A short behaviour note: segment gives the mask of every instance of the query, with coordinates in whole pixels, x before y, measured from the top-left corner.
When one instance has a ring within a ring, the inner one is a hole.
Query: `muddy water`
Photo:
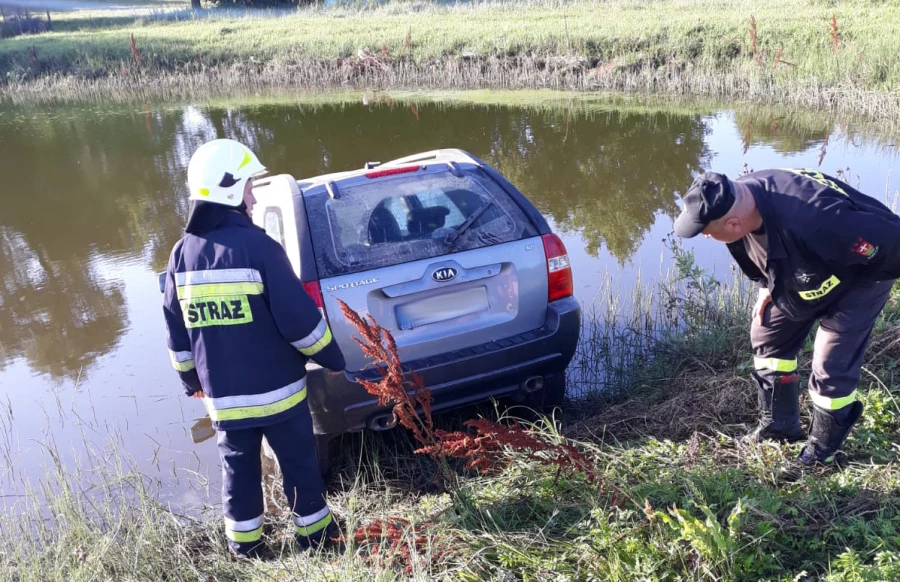
[[[163,495],[181,505],[192,505],[218,495],[218,466],[214,439],[194,444],[190,429],[204,415],[200,401],[184,398],[166,353],[159,295],[153,273],[164,268],[168,252],[179,237],[187,213],[185,170],[191,151],[209,138],[232,137],[250,144],[272,171],[300,177],[351,168],[438,147],[461,147],[495,165],[523,190],[564,236],[575,270],[577,295],[588,306],[608,274],[626,295],[640,272],[646,279],[667,266],[671,256],[663,244],[677,212],[677,193],[688,186],[694,173],[709,167],[736,175],[745,167],[799,166],[846,172],[847,180],[880,198],[897,188],[885,187],[900,158],[889,137],[862,132],[824,117],[742,109],[701,112],[672,108],[617,107],[601,102],[564,105],[542,102],[530,107],[416,102],[355,97],[340,103],[290,103],[122,107],[0,108],[0,179],[3,183],[0,230],[0,505],[13,504],[24,491],[23,480],[40,478],[52,463],[49,448],[59,448],[64,470],[107,463],[102,453],[112,443],[161,484]],[[701,240],[694,245],[700,264],[720,274],[730,269],[724,248]]]

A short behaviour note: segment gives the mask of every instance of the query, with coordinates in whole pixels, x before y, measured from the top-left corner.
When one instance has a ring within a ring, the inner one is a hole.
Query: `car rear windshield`
[[[314,251],[320,278],[327,278],[509,242],[537,235],[537,231],[525,214],[500,186],[486,176],[469,172],[456,176],[448,171],[428,174],[419,173],[372,180],[355,186],[341,186],[336,200],[324,193],[307,196],[305,200]],[[478,216],[454,241],[454,236],[472,215]]]

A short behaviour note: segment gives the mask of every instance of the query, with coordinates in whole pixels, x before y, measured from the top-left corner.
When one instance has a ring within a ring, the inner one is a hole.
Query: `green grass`
[[[721,0],[613,0],[566,3],[549,1],[481,2],[439,5],[420,1],[310,8],[287,14],[212,11],[198,17],[189,11],[156,10],[145,16],[93,13],[88,20],[73,12],[57,15],[55,32],[0,41],[0,71],[9,71],[14,84],[63,75],[98,83],[98,79],[114,76],[108,92],[122,88],[122,76],[137,74],[128,40],[134,32],[147,92],[154,92],[154,77],[212,75],[215,87],[232,89],[244,85],[341,85],[407,87],[549,87],[590,89],[601,88],[755,97],[849,108],[883,108],[897,97],[890,94],[900,86],[900,5],[876,0],[834,3],[817,0],[799,0],[788,9],[778,0],[725,1]],[[382,45],[387,50],[389,71],[352,69],[361,48],[380,56]],[[749,30],[752,16],[757,24],[757,53],[753,53]],[[830,23],[832,13],[838,21],[838,45],[834,51]]]
[[[777,468],[798,454],[798,445],[737,445],[733,438],[754,421],[754,396],[748,377],[750,291],[743,281],[714,281],[696,267],[692,256],[676,246],[674,271],[620,305],[611,289],[596,310],[575,366],[597,375],[595,387],[604,387],[559,418],[534,425],[547,439],[574,438],[603,476],[595,483],[539,466],[520,453],[508,451],[508,468],[490,476],[463,474],[457,493],[441,493],[430,484],[435,465],[412,453],[414,445],[401,430],[380,436],[347,436],[328,498],[346,533],[377,519],[404,518],[410,523],[402,539],[416,545],[407,571],[390,544],[349,544],[306,556],[291,545],[285,512],[275,496],[265,532],[277,555],[275,559],[242,564],[228,561],[218,507],[196,516],[180,516],[156,500],[157,487],[114,450],[94,452],[90,475],[66,473],[57,463],[17,511],[0,516],[0,578],[7,580],[273,580],[679,580],[880,581],[900,578],[900,467],[897,440],[900,387],[893,380],[900,357],[900,293],[894,297],[878,322],[860,389],[867,412],[846,443],[850,464],[841,472],[811,474],[790,485],[776,482]],[[809,345],[800,358],[803,372],[809,372]]]

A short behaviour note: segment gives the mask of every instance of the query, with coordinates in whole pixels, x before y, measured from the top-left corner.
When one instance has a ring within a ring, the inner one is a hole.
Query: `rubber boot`
[[[340,531],[336,522],[332,521],[325,529],[310,536],[294,535],[301,550],[317,550],[321,548],[326,548],[335,545],[339,540]]]
[[[265,560],[272,556],[267,544],[261,540],[257,542],[241,543],[229,542],[229,547],[232,557],[236,560],[240,561],[252,559],[258,559]]]
[[[809,438],[799,457],[788,466],[782,470],[782,479],[787,480],[795,480],[801,476],[804,471],[816,466],[833,467],[837,466],[843,454],[842,446],[846,438],[862,415],[864,406],[861,402],[857,401],[850,405],[849,410],[829,411],[813,406],[812,423]]]
[[[774,389],[770,391],[761,377],[755,377],[757,385],[759,412],[760,417],[758,426],[753,432],[738,438],[742,441],[753,442],[760,442],[764,440],[771,440],[790,443],[802,441],[806,436],[800,424],[799,395],[799,376],[795,374],[774,377]]]

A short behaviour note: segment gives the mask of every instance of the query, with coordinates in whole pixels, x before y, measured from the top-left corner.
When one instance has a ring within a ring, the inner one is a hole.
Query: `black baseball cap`
[[[674,226],[674,233],[682,238],[691,238],[701,233],[709,223],[726,215],[735,202],[734,185],[725,175],[719,173],[707,172],[697,178],[683,197],[684,208],[681,214],[676,220]]]

